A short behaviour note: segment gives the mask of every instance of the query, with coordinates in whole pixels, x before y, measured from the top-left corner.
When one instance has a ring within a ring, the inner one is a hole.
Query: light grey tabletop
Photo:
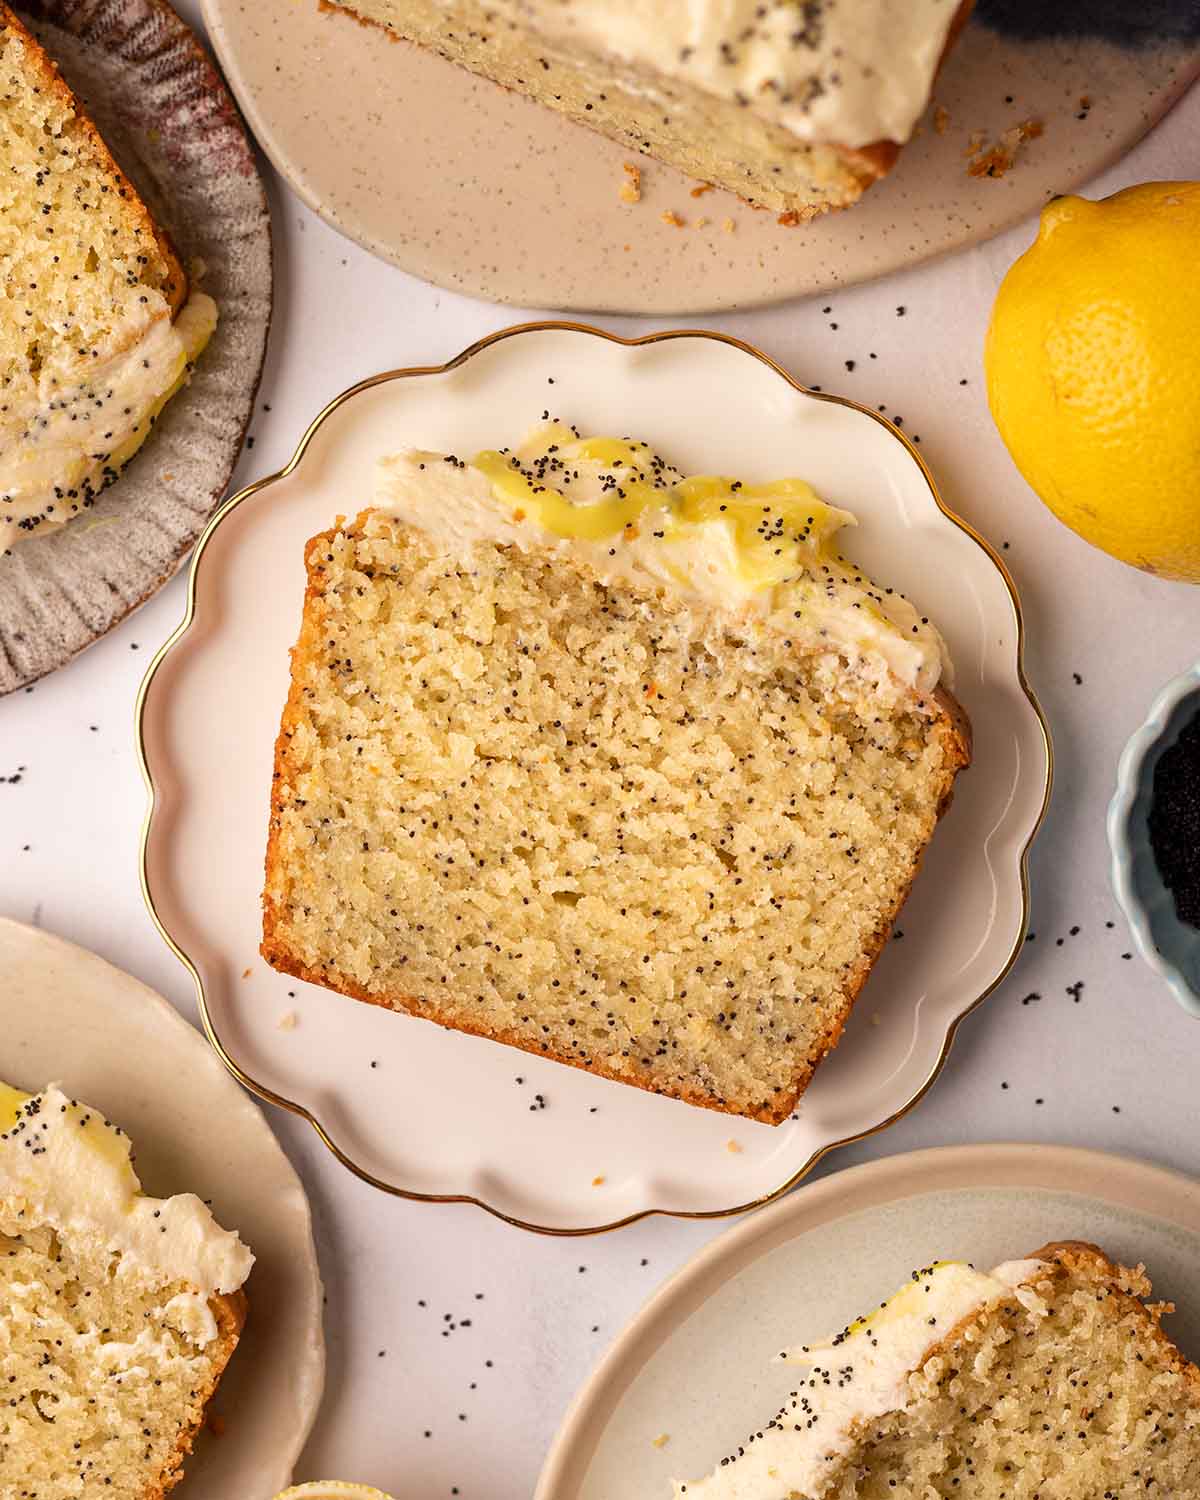
[[[1200,1174],[1196,1113],[1200,1033],[1136,956],[1109,888],[1104,819],[1119,751],[1160,685],[1200,655],[1200,589],[1154,581],[1094,552],[1052,520],[1014,470],[987,415],[980,369],[981,340],[997,282],[1032,236],[1029,223],[984,246],[865,287],[783,307],[711,319],[709,325],[753,341],[802,378],[902,415],[954,507],[1004,550],[1025,604],[1029,672],[1055,733],[1057,782],[1050,815],[1032,857],[1034,936],[1009,979],[963,1027],[943,1075],[920,1107],[892,1129],[825,1159],[820,1175],[867,1158],[935,1144],[1014,1139],[1107,1147]],[[296,1477],[362,1479],[402,1497],[527,1500],[560,1414],[596,1359],[649,1292],[722,1225],[654,1220],[597,1240],[551,1240],[518,1232],[468,1207],[432,1207],[387,1199],[340,1169],[306,1125],[275,1111],[270,1117],[311,1195],[328,1298],[329,1381],[325,1406]],[[59,674],[0,704],[0,913],[60,932],[148,982],[194,1019],[191,982],[152,928],[138,889],[138,841],[145,799],[133,749],[133,700],[146,663],[183,614],[183,584],[177,579],[137,615]],[[268,171],[276,236],[276,315],[259,406],[235,484],[278,468],[323,402],[359,378],[390,366],[443,361],[479,336],[529,315],[443,293],[375,260],[324,226]],[[1139,180],[1198,175],[1200,90],[1195,90],[1145,143],[1088,190],[1098,196]],[[647,332],[645,320],[605,318],[617,333]],[[198,24],[198,4],[189,0],[178,9]]]

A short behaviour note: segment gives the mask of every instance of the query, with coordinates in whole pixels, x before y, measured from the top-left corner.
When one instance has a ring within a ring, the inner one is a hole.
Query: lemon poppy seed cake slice
[[[247,1306],[241,1289],[254,1258],[234,1234],[219,1227],[205,1204],[190,1194],[160,1200],[143,1195],[133,1167],[130,1142],[120,1129],[52,1085],[33,1097],[0,1084],[0,1458],[0,1495],[44,1500],[158,1500],[178,1480],[211,1396],[239,1340]]]
[[[684,478],[643,443],[593,438],[551,423],[518,448],[461,458],[412,450],[382,461],[372,507],[308,544],[308,589],[277,750],[264,895],[264,956],[279,969],[356,997],[485,1036],[683,1100],[776,1123],[786,1117],[840,1030],[890,927],[967,755],[965,719],[943,687],[941,637],[904,599],[875,585],[836,553],[831,539],[852,517],[821,502],[805,482]]]
[[[969,0],[651,0],[320,0],[320,5],[366,20],[607,135],[628,149],[653,157],[783,215],[786,224],[853,203],[891,168],[926,106],[939,65],[971,12]]]
[[[171,244],[36,38],[0,0],[0,257],[4,288],[0,301],[0,544],[62,523],[89,506],[115,480],[150,432],[161,408],[183,383],[217,323],[213,299],[191,286]]]
[[[675,1500],[962,1500],[1127,1500],[1152,1495],[1194,1500],[1200,1495],[1200,1371],[1182,1355],[1159,1325],[1170,1304],[1146,1304],[1152,1288],[1142,1268],[1122,1268],[1093,1245],[1062,1241],[984,1274],[963,1263],[941,1262],[914,1273],[903,1290],[830,1340],[784,1351],[780,1359],[804,1372],[777,1415],[728,1454],[707,1477],[674,1484]]]

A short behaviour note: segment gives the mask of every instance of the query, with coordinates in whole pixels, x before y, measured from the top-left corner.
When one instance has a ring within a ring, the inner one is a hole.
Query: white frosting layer
[[[729,518],[718,513],[698,522],[684,522],[671,509],[672,490],[682,477],[666,464],[652,470],[662,488],[662,507],[641,512],[635,524],[598,537],[557,534],[542,523],[535,505],[503,490],[474,464],[419,450],[408,450],[379,461],[372,506],[426,532],[452,555],[465,556],[472,546],[483,542],[573,554],[605,582],[657,587],[742,620],[754,619],[810,650],[838,652],[878,686],[892,682],[925,695],[950,674],[949,658],[939,632],[900,594],[878,588],[830,545],[837,530],[857,524],[851,514],[820,501],[807,487],[801,508],[813,524],[805,543],[789,546],[778,571],[771,551],[747,552]],[[630,471],[579,455],[589,441],[561,442],[565,429],[551,427],[538,430],[516,451],[526,468],[542,474],[536,457],[556,449],[571,482],[547,472],[540,486],[557,502],[564,498],[581,512],[614,505],[614,475],[627,484]],[[726,487],[731,511],[744,491],[736,480],[696,480],[687,483]]]
[[[725,98],[746,102],[755,112],[781,124],[800,140],[859,147],[880,141],[906,142],[924,109],[959,0],[723,0],[495,0],[494,13],[545,35],[614,55],[639,72],[647,92],[654,95],[653,76],[682,80]]]
[[[858,1424],[907,1407],[909,1375],[921,1366],[930,1350],[966,1318],[1012,1294],[1035,1315],[1045,1311],[1039,1297],[1027,1284],[1044,1266],[1038,1259],[1003,1263],[987,1274],[957,1262],[942,1263],[918,1274],[890,1300],[831,1341],[785,1351],[784,1361],[808,1368],[808,1375],[776,1417],[704,1479],[675,1483],[675,1495],[690,1500],[816,1500],[828,1482],[830,1465],[852,1449]]]
[[[55,1084],[32,1097],[0,1085],[0,1206],[8,1216],[21,1212],[29,1225],[52,1226],[61,1237],[119,1257],[114,1275],[141,1277],[158,1286],[183,1281],[193,1292],[171,1299],[171,1322],[201,1343],[217,1332],[206,1300],[214,1294],[234,1292],[245,1282],[254,1260],[251,1253],[232,1232],[220,1228],[208,1207],[195,1195],[183,1194],[162,1200],[145,1196],[132,1165],[130,1139],[87,1106],[68,1099]]]
[[[25,531],[62,524],[90,504],[115,479],[149,433],[158,412],[182,382],[217,325],[217,308],[211,297],[194,289],[173,322],[165,299],[154,293],[162,309],[141,335],[133,339],[119,329],[112,336],[120,351],[90,364],[82,381],[75,354],[46,362],[29,393],[9,397],[0,413],[0,543],[7,531]]]

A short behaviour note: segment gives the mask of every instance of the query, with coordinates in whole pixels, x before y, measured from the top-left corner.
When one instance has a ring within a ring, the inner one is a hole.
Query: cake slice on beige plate
[[[1200,1371],[1181,1354],[1159,1325],[1166,1306],[1145,1303],[1152,1289],[1141,1268],[1121,1268],[1094,1246],[1065,1241],[984,1273],[962,1263],[942,1262],[917,1272],[897,1295],[826,1343],[789,1349],[781,1357],[804,1372],[779,1412],[725,1457],[707,1478],[675,1483],[676,1500],[1062,1500],[1143,1500],[1147,1495],[1192,1500],[1200,1495]]]
[[[190,284],[172,245],[41,46],[10,9],[0,0],[0,256],[5,293],[0,299],[0,548],[28,533],[59,525],[93,504],[140,448],[165,403],[184,383],[218,320],[214,301]]]
[[[626,146],[785,215],[789,222],[852,203],[891,168],[928,103],[938,66],[970,12],[971,0],[319,0],[322,5],[372,22],[590,126]]]
[[[221,1229],[204,1203],[190,1193],[160,1200],[144,1195],[133,1167],[130,1141],[121,1130],[53,1084],[32,1097],[0,1084],[0,1461],[0,1496],[49,1500],[157,1500],[177,1482],[218,1381],[237,1345],[247,1309],[243,1286],[254,1258],[234,1233]]]
[[[942,684],[946,663],[940,636],[913,606],[839,556],[833,538],[853,517],[822,502],[803,481],[683,477],[645,443],[591,438],[550,424],[520,447],[473,458],[407,450],[382,462],[371,507],[307,545],[308,587],[276,757],[264,899],[264,956],[279,969],[345,993],[698,1104],[773,1122],[784,1120],[839,1033],[896,916],[968,752],[966,720]]]

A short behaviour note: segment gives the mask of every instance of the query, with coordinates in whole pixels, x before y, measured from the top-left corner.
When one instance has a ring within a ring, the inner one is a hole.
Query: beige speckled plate
[[[573,1404],[546,1461],[534,1500],[671,1500],[671,1479],[701,1476],[780,1408],[796,1375],[772,1360],[782,1346],[824,1337],[895,1291],[912,1269],[942,1258],[967,1259],[980,1267],[1023,1256],[1053,1240],[1092,1240],[1125,1265],[1144,1261],[1158,1295],[1177,1304],[1166,1330],[1192,1358],[1200,1356],[1200,1184],[1180,1174],[1116,1155],[1054,1146],[1001,1144],[927,1150],[888,1158],[828,1176],[722,1235],[669,1280],[618,1338]]]
[[[746,307],[860,281],[986,237],[1080,183],[1120,156],[1166,111],[1200,69],[1200,51],[1180,47],[1129,53],[1099,42],[1014,43],[973,23],[951,56],[935,96],[950,116],[943,134],[928,119],[891,176],[851,211],[788,230],[722,192],[691,198],[692,182],[645,159],[644,200],[630,207],[618,197],[630,152],[451,64],[341,16],[319,12],[317,0],[202,0],[210,35],[235,93],[266,152],[304,200],[336,228],[408,271],[457,291],[528,307],[663,314]],[[965,154],[974,132],[994,135],[1033,116],[1046,128],[1003,180],[971,178]],[[668,210],[687,220],[685,229],[662,221]]]
[[[220,323],[187,388],[166,406],[152,438],[98,504],[61,529],[0,547],[0,696],[53,671],[121,621],[175,573],[226,489],[250,417],[265,352],[273,294],[269,211],[251,145],[224,83],[198,41],[164,0],[47,0],[16,4],[92,114],[110,147],[171,234],[186,265],[198,257],[206,264],[203,283],[220,307]]]
[[[214,1411],[227,1419],[221,1442],[202,1432],[172,1500],[267,1500],[288,1481],[319,1406],[325,1376],[321,1286],[305,1191],[258,1108],[223,1070],[199,1034],[154,992],[93,954],[39,930],[0,918],[0,1078],[31,1091],[55,1080],[126,1129],[135,1143],[138,1171],[148,1191],[161,1195],[187,1191],[211,1201],[219,1222],[238,1231],[257,1257],[247,1288],[249,1315],[245,1332],[215,1399]],[[11,1497],[13,1488],[0,1482],[0,1496]]]

